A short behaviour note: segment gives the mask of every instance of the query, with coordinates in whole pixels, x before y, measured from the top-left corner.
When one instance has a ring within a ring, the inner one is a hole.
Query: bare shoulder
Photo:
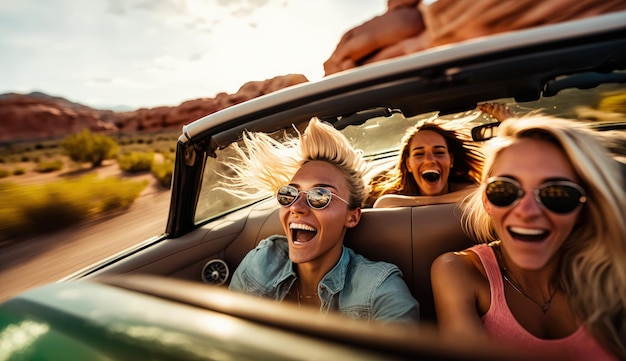
[[[469,249],[466,249],[461,251],[445,253],[436,258],[431,267],[431,282],[434,288],[444,287],[449,293],[451,288],[455,288],[452,292],[467,293],[474,295],[474,296],[481,295],[489,290],[489,284],[486,272],[477,254]]]
[[[484,274],[484,270],[478,256],[472,251],[466,248],[465,250],[453,252],[448,252],[441,255],[436,258],[432,265],[432,272],[451,272],[456,274],[475,273]]]

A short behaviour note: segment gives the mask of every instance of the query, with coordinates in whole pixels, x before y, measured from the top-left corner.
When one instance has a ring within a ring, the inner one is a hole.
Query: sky
[[[212,97],[221,92],[234,93],[246,82],[262,80],[293,73],[303,74],[311,81],[323,78],[323,63],[330,55],[344,33],[355,26],[385,12],[387,0],[9,0],[0,2],[0,93],[27,93],[38,91],[99,109],[132,109],[178,105],[187,100]]]

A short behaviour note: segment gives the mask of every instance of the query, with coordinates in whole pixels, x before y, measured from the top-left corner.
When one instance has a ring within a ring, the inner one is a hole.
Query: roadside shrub
[[[88,203],[84,202],[81,193],[74,191],[75,187],[70,184],[53,184],[43,191],[35,192],[31,192],[25,200],[27,206],[21,208],[22,220],[26,229],[22,231],[27,234],[31,232],[36,233],[43,233],[58,230],[80,222],[92,215],[94,211]]]
[[[116,157],[119,148],[117,144],[111,137],[100,134],[92,134],[86,129],[81,133],[70,135],[61,142],[61,146],[65,152],[74,162],[81,163],[90,162],[94,168],[100,166],[105,159],[111,159]]]
[[[138,181],[125,180],[115,177],[98,179],[89,186],[95,194],[91,197],[97,213],[100,213],[117,209],[126,208],[130,207],[134,201],[148,184],[148,180]]]
[[[148,183],[147,181],[138,182],[120,179],[115,177],[105,178],[99,178],[94,175],[78,178],[68,179],[51,183],[30,185],[20,185],[13,183],[0,183],[0,198],[4,200],[4,205],[0,209],[0,239],[6,239],[31,236],[61,229],[81,222],[98,214],[116,209],[125,208],[131,205]]]
[[[38,163],[36,167],[36,171],[40,173],[48,173],[60,170],[63,168],[63,161],[61,160],[51,160],[49,161],[42,161]]]
[[[150,171],[154,158],[154,153],[143,153],[133,152],[126,155],[119,155],[117,161],[119,166],[123,171],[135,173],[138,172],[145,172]]]
[[[171,189],[172,175],[174,168],[174,154],[163,155],[163,160],[159,162],[153,162],[151,172],[157,180],[158,183],[162,188]]]
[[[24,185],[10,184],[5,186],[0,192],[4,192],[1,198],[5,199],[5,207],[0,209],[0,216],[4,221],[0,226],[0,234],[7,238],[30,236],[60,229],[83,220],[89,216],[89,204],[82,199],[81,192],[77,192],[75,185],[67,181],[40,185]]]
[[[20,167],[13,170],[13,175],[17,176],[22,175],[26,173],[26,169],[21,167]]]

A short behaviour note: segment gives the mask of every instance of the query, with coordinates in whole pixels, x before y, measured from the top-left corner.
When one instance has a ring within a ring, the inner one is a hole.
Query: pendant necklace
[[[539,307],[545,315],[551,307],[551,303],[555,295],[559,288],[558,286],[553,290],[548,299],[543,305],[539,303],[532,298],[524,291],[514,283],[509,275],[508,276],[507,270],[502,257],[499,247],[496,252],[501,265],[500,268],[503,279],[513,287],[517,292],[523,296],[528,299]]]
[[[555,288],[546,302],[542,305],[536,301],[520,288],[511,280],[506,271],[505,267],[502,268],[502,275],[505,281],[509,283],[517,292],[531,301],[539,307],[540,307],[542,311],[545,315],[550,308],[551,307],[551,303],[558,289],[558,287]]]

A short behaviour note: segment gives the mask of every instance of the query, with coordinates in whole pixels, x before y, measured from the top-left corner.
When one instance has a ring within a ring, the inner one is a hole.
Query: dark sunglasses
[[[587,201],[584,190],[578,185],[570,181],[552,181],[541,184],[543,185],[533,191],[536,200],[543,208],[558,214],[566,214],[571,212]],[[492,177],[487,180],[485,194],[490,203],[498,207],[506,207],[514,205],[524,196],[525,192],[518,182],[508,177]]]
[[[296,188],[292,186],[283,186],[278,189],[276,196],[279,204],[284,207],[291,206],[298,198],[301,193],[307,194],[306,195],[307,204],[314,209],[324,209],[329,205],[334,196],[345,203],[349,206],[349,203],[338,195],[325,188],[319,187],[314,187],[307,191],[300,191]]]

